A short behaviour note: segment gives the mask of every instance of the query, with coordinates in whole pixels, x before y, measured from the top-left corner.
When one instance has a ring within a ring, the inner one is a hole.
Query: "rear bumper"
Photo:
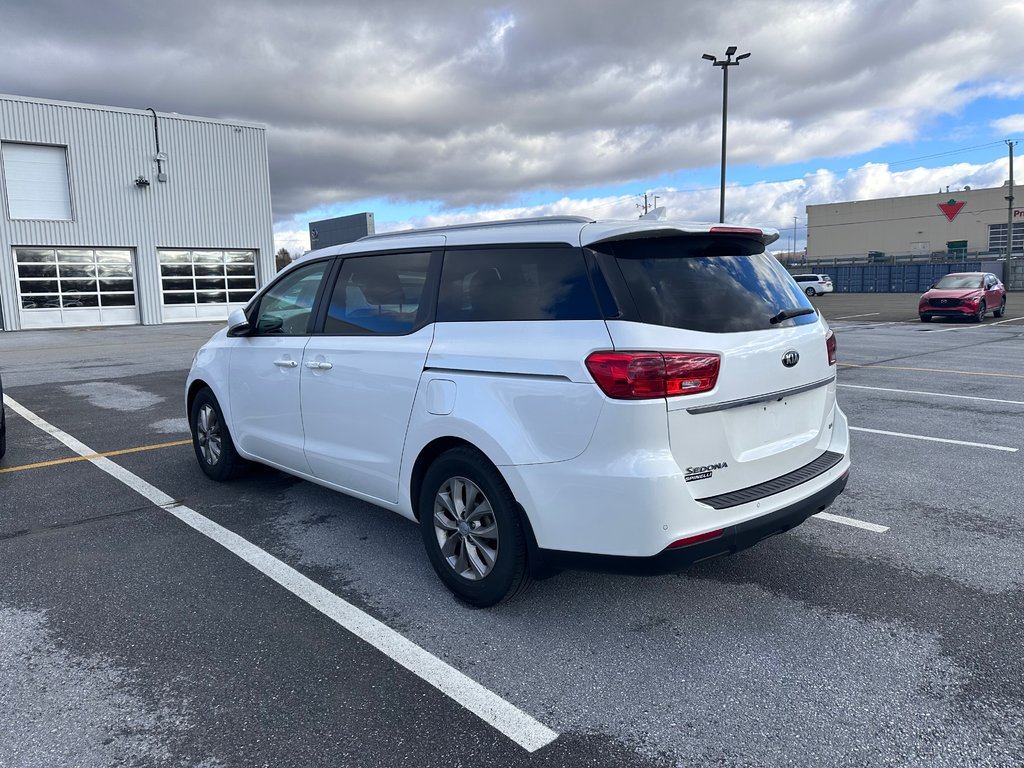
[[[736,553],[774,535],[786,532],[799,525],[809,517],[826,509],[844,491],[849,475],[849,468],[840,477],[809,497],[765,515],[726,528],[721,537],[674,549],[667,549],[656,555],[647,557],[636,557],[605,555],[593,555],[583,553],[538,549],[540,571],[556,570],[560,568],[576,568],[621,573],[653,575],[675,572],[697,562]]]

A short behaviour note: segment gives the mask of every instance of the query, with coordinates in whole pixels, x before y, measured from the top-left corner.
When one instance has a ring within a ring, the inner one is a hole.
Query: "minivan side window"
[[[332,294],[324,324],[324,333],[336,335],[403,334],[411,332],[424,324],[429,306],[425,294],[431,254],[426,251],[348,257],[343,262]]]
[[[582,249],[569,246],[523,246],[446,250],[442,271],[437,317],[438,322],[518,321],[547,320],[589,320],[602,318],[589,278]]]
[[[260,299],[252,325],[258,335],[299,335],[307,333],[307,326],[322,278],[330,262],[326,261],[319,261],[294,269],[269,288]]]

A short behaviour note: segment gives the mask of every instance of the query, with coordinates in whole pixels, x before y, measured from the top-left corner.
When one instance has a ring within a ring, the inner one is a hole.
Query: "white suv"
[[[580,216],[477,224],[379,235],[310,253],[282,272],[197,353],[186,387],[188,412],[199,466],[213,479],[225,480],[252,459],[418,520],[429,559],[446,586],[469,604],[488,606],[519,593],[531,580],[567,565],[662,572],[750,546],[825,509],[844,490],[850,466],[847,421],[836,402],[836,338],[777,260],[763,251],[777,231],[661,221],[594,221]]]
[[[826,293],[833,292],[833,284],[829,275],[821,274],[801,274],[793,276],[795,281],[808,296],[821,295]]]

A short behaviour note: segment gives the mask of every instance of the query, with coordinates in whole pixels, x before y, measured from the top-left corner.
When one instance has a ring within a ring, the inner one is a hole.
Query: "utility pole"
[[[792,252],[793,256],[795,256],[797,237],[797,216],[793,216],[793,239]]]
[[[1006,254],[1008,260],[1012,257],[1013,212],[1014,191],[1013,170],[1013,151],[1014,145],[1018,142],[1005,140],[1009,151],[1009,185],[1008,194],[1005,198],[1008,202],[1007,250]]]
[[[727,110],[728,96],[728,67],[737,66],[741,60],[750,57],[750,52],[741,54],[732,59],[737,50],[737,46],[729,46],[726,50],[724,59],[718,59],[712,54],[703,54],[702,58],[712,62],[713,66],[721,67],[723,72],[723,97],[722,120],[721,180],[720,187],[720,224],[725,222],[725,185],[726,163]]]
[[[647,215],[649,207],[648,202],[648,193],[643,193],[644,200],[643,205],[643,215]],[[637,205],[638,209],[641,206]]]

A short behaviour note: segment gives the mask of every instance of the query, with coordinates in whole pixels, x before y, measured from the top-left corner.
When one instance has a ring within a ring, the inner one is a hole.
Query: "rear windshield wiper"
[[[797,308],[783,309],[768,320],[772,324],[776,324],[788,319],[794,318],[800,316],[814,313],[817,311],[813,308],[806,307],[802,308]]]

